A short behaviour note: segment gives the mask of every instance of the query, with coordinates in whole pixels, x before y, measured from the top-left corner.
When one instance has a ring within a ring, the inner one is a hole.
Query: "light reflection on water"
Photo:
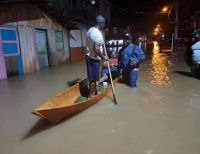
[[[171,65],[169,58],[167,54],[164,54],[160,53],[160,48],[158,42],[155,41],[154,44],[152,57],[149,69],[149,74],[151,78],[151,83],[154,84],[168,86],[172,86],[172,82],[169,75],[169,68]]]

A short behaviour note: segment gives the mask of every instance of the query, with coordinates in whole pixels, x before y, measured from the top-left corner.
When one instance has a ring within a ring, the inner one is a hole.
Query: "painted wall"
[[[87,29],[87,25],[82,24],[78,23],[76,23],[76,24],[79,29],[74,30],[70,31],[69,37],[70,39],[69,43],[70,49],[70,53],[71,61],[76,61],[83,60],[86,52],[85,53],[86,49],[86,45],[87,35],[86,37]]]
[[[50,52],[51,50],[50,55],[50,57],[51,65],[55,65],[65,62],[68,58],[69,60],[69,53],[68,40],[67,42],[68,38],[68,32],[64,30],[62,30],[63,32],[64,47],[64,51],[56,51],[55,35],[55,31],[54,29],[50,29],[47,31],[48,37],[47,35],[48,39],[48,43],[50,44],[49,47]]]
[[[2,53],[0,53],[0,79],[4,79],[7,78],[6,72],[5,63],[4,57]]]
[[[86,36],[87,32],[87,31],[86,27],[82,27],[81,30],[82,37],[82,41],[83,47],[87,47],[86,46],[87,34]]]
[[[72,62],[75,61],[79,61],[84,59],[84,55],[82,39],[82,34],[80,29],[76,30],[70,30],[70,40],[69,44],[70,48],[70,59]]]
[[[87,30],[88,26],[84,24],[76,23],[77,27],[81,30],[82,39],[82,43],[83,47],[86,47],[87,34],[86,36],[87,33]]]
[[[33,38],[34,29],[32,27],[20,26],[19,25],[18,29],[20,44],[21,49],[21,53],[23,61],[24,72],[26,73],[28,72],[32,72],[39,69],[38,60],[34,43],[34,36]]]
[[[34,71],[39,69],[38,58],[36,43],[35,32],[36,34],[35,29],[43,29],[47,31],[48,46],[48,50],[50,57],[50,63],[51,65],[55,65],[66,62],[69,58],[69,53],[67,33],[66,29],[59,24],[45,13],[41,10],[35,6],[30,4],[14,4],[12,5],[1,5],[0,8],[0,24],[7,25],[11,25],[16,26],[18,30],[19,40],[21,52],[23,63],[24,71],[25,73]],[[64,48],[63,52],[57,51],[56,52],[55,41],[55,32],[56,30],[63,31]]]

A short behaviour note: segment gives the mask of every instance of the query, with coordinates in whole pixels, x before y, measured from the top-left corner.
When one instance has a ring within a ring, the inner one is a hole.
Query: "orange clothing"
[[[109,64],[112,66],[113,65],[117,66],[118,64],[118,59],[116,58],[112,58],[110,59],[109,60]]]

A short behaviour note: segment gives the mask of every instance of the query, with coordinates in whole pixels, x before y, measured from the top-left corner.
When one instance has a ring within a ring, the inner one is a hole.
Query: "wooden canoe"
[[[77,104],[74,103],[78,96],[79,97],[80,96],[79,83],[73,86],[61,93],[52,98],[38,108],[33,111],[32,114],[36,115],[51,122],[52,123],[57,123],[65,119],[66,118],[71,116],[82,111],[87,108],[96,103],[102,98],[112,89],[111,85],[110,85],[105,89],[92,98],[90,98]],[[118,82],[118,78],[117,78],[112,82],[114,83]]]

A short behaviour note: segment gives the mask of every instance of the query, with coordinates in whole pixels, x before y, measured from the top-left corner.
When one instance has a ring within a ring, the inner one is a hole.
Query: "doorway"
[[[47,38],[47,34],[46,30],[44,30],[36,29],[36,41],[38,54],[39,68],[41,69],[49,66],[49,62],[48,47]]]

